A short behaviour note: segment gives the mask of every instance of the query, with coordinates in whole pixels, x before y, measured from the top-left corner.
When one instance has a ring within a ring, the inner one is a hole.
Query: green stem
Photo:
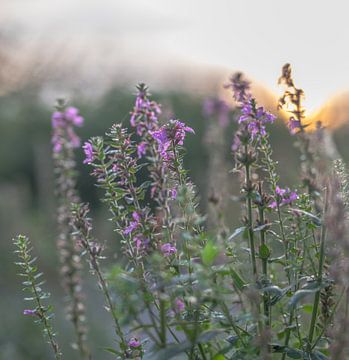
[[[315,330],[317,315],[319,306],[320,298],[320,288],[315,295],[313,308],[310,327],[309,331],[308,340],[308,345],[309,351],[311,351],[312,343]],[[322,280],[323,269],[325,257],[325,249],[326,231],[326,227],[324,223],[322,225],[321,233],[320,250],[319,265],[317,277],[317,282],[320,287]],[[326,213],[328,204],[327,193],[326,190],[325,199],[325,203],[323,213],[323,218]]]
[[[245,166],[245,173],[246,178],[245,181],[245,185],[247,193],[247,204],[248,226],[248,233],[250,249],[251,254],[252,270],[255,280],[257,280],[258,276],[256,261],[255,246],[254,238],[253,225],[252,205],[251,192],[250,167],[247,163]],[[246,154],[247,152],[247,147],[246,149]]]
[[[266,326],[270,326],[271,322],[271,314],[269,306],[269,295],[264,293],[263,298],[263,304],[265,320],[265,324]],[[262,271],[264,280],[266,281],[268,277],[267,267],[268,263],[268,259],[264,257],[262,259]],[[265,222],[264,213],[264,209],[261,205],[259,208],[260,223],[262,227],[263,226]],[[261,244],[266,246],[265,231],[263,228],[260,232],[260,236]]]

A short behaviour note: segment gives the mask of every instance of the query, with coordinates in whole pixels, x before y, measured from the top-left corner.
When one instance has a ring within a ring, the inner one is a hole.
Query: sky
[[[130,70],[137,75],[147,72],[161,76],[161,72],[188,64],[195,66],[230,70],[241,70],[273,91],[277,91],[277,81],[282,65],[286,62],[292,63],[296,83],[304,89],[307,95],[307,105],[313,110],[319,107],[331,96],[349,88],[349,48],[348,44],[349,26],[347,19],[349,11],[349,2],[345,0],[294,0],[290,1],[276,0],[59,0],[1,0],[1,21],[9,33],[13,32],[19,38],[24,53],[33,51],[42,53],[62,48],[88,66],[87,76],[101,77],[110,69]]]

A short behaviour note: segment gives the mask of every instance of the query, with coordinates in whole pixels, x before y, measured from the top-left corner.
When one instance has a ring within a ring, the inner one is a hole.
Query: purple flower
[[[147,145],[147,143],[143,141],[144,142],[139,143],[137,146],[137,152],[138,158],[139,158],[143,157],[146,153]]]
[[[281,197],[285,195],[286,191],[286,189],[283,189],[278,186],[276,186],[275,193]]]
[[[169,197],[173,200],[175,200],[177,197],[177,190],[178,189],[175,188],[171,189],[167,192],[169,192]]]
[[[52,121],[53,134],[52,137],[53,151],[56,153],[60,153],[65,145],[69,146],[73,148],[78,148],[80,145],[80,138],[75,134],[74,127],[83,125],[84,121],[83,117],[79,115],[79,110],[74,107],[69,107],[64,111],[55,111],[52,115],[51,121]]]
[[[36,310],[29,309],[26,309],[23,311],[23,315],[35,316],[39,315],[38,314]]]
[[[93,162],[94,158],[93,151],[93,147],[91,143],[89,142],[85,142],[83,148],[86,157],[85,160],[82,162],[85,164],[91,164]]]
[[[125,228],[123,232],[125,236],[126,235],[129,235],[131,233],[139,226],[141,217],[140,216],[135,210],[132,214],[133,221],[130,222],[129,226]]]
[[[288,122],[288,126],[290,130],[291,133],[294,134],[299,130],[301,130],[301,124],[299,120],[297,120],[293,117],[291,117]]]
[[[146,250],[149,244],[149,239],[145,237],[145,236],[141,234],[137,234],[133,239],[134,240],[135,246],[138,251],[142,250]]]
[[[225,85],[225,88],[231,88],[233,92],[233,97],[236,101],[240,102],[244,102],[246,100],[249,95],[250,85],[249,81],[248,81],[243,78],[243,74],[241,72],[237,72],[231,76],[229,84]]]
[[[175,308],[176,312],[180,313],[184,311],[185,309],[185,304],[183,300],[179,298],[176,298],[175,303]]]
[[[57,111],[53,113],[51,118],[52,122],[52,126],[54,129],[65,126],[64,125],[64,117],[63,113]]]
[[[141,345],[141,343],[137,338],[133,337],[135,338],[131,338],[128,343],[128,346],[131,348],[139,348]]]
[[[176,247],[170,244],[171,243],[166,243],[162,245],[161,246],[161,251],[163,254],[163,255],[167,257],[173,255],[171,254],[175,254],[177,251]]]
[[[262,107],[256,107],[255,99],[249,97],[242,105],[241,111],[242,113],[238,120],[239,124],[243,124],[247,129],[254,139],[257,135],[264,136],[266,135],[266,131],[265,126],[268,123],[272,123],[275,121],[276,117],[272,114],[268,112]]]
[[[174,145],[182,145],[185,138],[186,132],[195,133],[192,128],[187,126],[182,122],[178,120],[170,120],[169,123],[163,126],[157,131],[150,131],[151,136],[158,142],[160,154],[165,158],[167,158],[167,151],[173,142]]]
[[[130,123],[132,127],[136,127],[137,133],[140,136],[142,136],[149,131],[155,131],[158,127],[158,115],[161,114],[161,110],[160,105],[153,101],[149,100],[148,96],[149,96],[147,87],[143,84],[141,84],[137,87],[138,89],[138,93],[135,101],[135,105],[133,110],[131,113]]]
[[[288,188],[283,189],[278,186],[277,185],[275,191],[276,195],[276,199],[268,206],[273,209],[277,208],[277,206],[290,204],[299,198],[295,191],[292,191]]]

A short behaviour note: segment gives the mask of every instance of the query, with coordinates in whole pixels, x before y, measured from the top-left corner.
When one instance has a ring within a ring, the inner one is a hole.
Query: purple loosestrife
[[[171,146],[182,145],[185,138],[186,132],[195,134],[194,130],[186,125],[182,122],[178,120],[170,120],[168,124],[163,125],[159,130],[155,131],[151,131],[150,133],[154,139],[158,142],[158,150],[162,157],[166,160],[170,160],[173,155]]]
[[[106,196],[107,202],[113,215],[113,219],[116,231],[120,234],[122,241],[124,251],[128,258],[138,264],[142,256],[157,245],[152,241],[154,239],[155,221],[153,217],[150,213],[150,209],[142,204],[142,200],[145,195],[146,187],[141,187],[137,185],[137,174],[141,167],[138,163],[137,148],[136,143],[131,140],[131,135],[117,123],[112,127],[105,141],[101,138],[92,138],[86,151],[86,158],[85,162],[92,166],[93,170],[92,174],[96,177],[98,186],[101,186],[106,192]]]
[[[171,256],[172,255],[176,253],[177,251],[176,247],[174,246],[169,243],[164,243],[166,244],[161,245],[161,251],[165,257]]]
[[[233,97],[238,103],[242,103],[246,102],[249,96],[250,92],[250,82],[243,78],[243,74],[241,72],[237,72],[231,76],[229,84],[225,84],[225,88],[231,88],[233,93]]]
[[[79,110],[73,107],[69,107],[65,108],[63,101],[59,101],[58,109],[52,115],[52,123],[53,133],[52,137],[53,151],[57,153],[61,152],[63,149],[63,147],[67,147],[78,148],[80,145],[80,141],[79,137],[75,134],[74,127],[80,127],[83,125],[84,121],[83,117],[79,115]]]
[[[272,209],[276,209],[278,205],[281,206],[290,204],[298,199],[298,194],[294,191],[292,191],[288,188],[283,189],[278,186],[277,185],[275,190],[276,198],[269,206]]]
[[[85,164],[90,164],[92,163],[94,159],[93,150],[92,144],[89,142],[85,142],[83,148],[85,155],[85,160],[82,162]]]
[[[82,267],[80,257],[80,252],[77,245],[71,235],[72,229],[70,225],[71,219],[71,204],[78,202],[76,166],[74,149],[80,145],[80,140],[74,132],[74,126],[82,126],[83,122],[83,118],[79,115],[78,109],[71,107],[66,107],[63,101],[58,101],[57,110],[52,117],[53,135],[52,135],[54,167],[56,176],[55,181],[56,198],[58,203],[57,216],[59,234],[57,241],[60,256],[62,284],[68,299],[66,308],[68,316],[72,323],[76,334],[76,344],[82,358],[86,360],[89,356],[89,351],[87,347],[86,340],[87,329],[85,323],[85,307],[83,301],[81,278],[81,271]]]
[[[157,129],[158,121],[158,117],[161,113],[161,109],[160,105],[153,101],[149,99],[149,95],[148,90],[144,83],[137,86],[138,91],[137,95],[134,108],[131,113],[131,117],[130,122],[132,127],[135,127],[138,135],[141,136],[150,131],[153,131]]]
[[[23,315],[36,316],[38,316],[38,313],[36,309],[32,310],[34,309],[26,309],[23,311]]]

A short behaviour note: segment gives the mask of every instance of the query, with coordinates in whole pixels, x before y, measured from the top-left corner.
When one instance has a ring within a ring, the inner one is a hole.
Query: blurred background
[[[349,6],[345,1],[334,0],[330,3],[311,0],[305,1],[193,0],[130,0],[126,1],[116,0],[1,0],[0,6],[0,359],[23,360],[37,360],[51,358],[41,338],[40,328],[21,314],[25,306],[13,254],[12,237],[21,232],[31,238],[55,306],[58,335],[67,359],[77,358],[69,345],[73,340],[72,328],[64,319],[62,292],[58,279],[58,264],[56,252],[55,207],[50,138],[50,117],[56,97],[63,97],[80,109],[86,124],[78,133],[83,141],[91,136],[102,135],[115,122],[128,123],[134,100],[135,86],[139,81],[148,84],[155,100],[163,105],[163,120],[173,116],[186,122],[195,129],[197,135],[188,137],[185,161],[191,177],[199,188],[202,213],[209,211],[212,198],[224,201],[226,225],[230,229],[239,222],[237,206],[229,197],[238,194],[238,179],[228,172],[233,166],[230,148],[234,126],[234,108],[229,91],[223,88],[232,72],[242,70],[253,83],[253,90],[260,102],[275,113],[278,94],[277,80],[283,64],[288,61],[293,65],[296,84],[305,90],[309,121],[320,121],[329,128],[338,148],[345,160],[349,161],[348,134],[349,49],[346,45],[349,26],[347,18]],[[98,359],[111,359],[111,355],[103,352],[102,347],[113,345],[111,324],[102,307],[102,299],[91,276],[87,273],[85,279],[91,341]],[[118,247],[110,225],[105,221],[108,217],[86,168],[82,163],[82,150],[77,150],[77,158],[80,171],[79,188],[83,201],[91,202],[97,236],[107,242],[111,262]],[[281,118],[271,130],[275,157],[280,163],[282,185],[293,186],[298,174],[298,153]],[[203,104],[208,98],[221,98],[230,105],[229,122],[222,127],[218,119],[203,113]]]

